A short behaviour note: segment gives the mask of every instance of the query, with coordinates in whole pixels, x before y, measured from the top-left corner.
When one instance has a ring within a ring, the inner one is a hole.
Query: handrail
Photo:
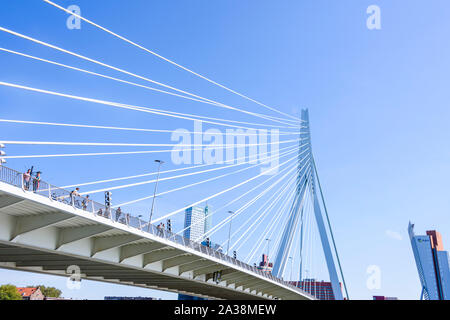
[[[156,226],[144,221],[128,213],[118,212],[118,210],[111,208],[87,198],[79,195],[75,196],[70,192],[66,190],[52,185],[42,180],[38,181],[33,177],[26,179],[23,173],[7,167],[0,165],[0,181],[19,188],[27,192],[31,192],[59,202],[75,208],[90,212],[94,214],[128,226],[160,237],[170,241],[209,255],[222,261],[231,263],[236,266],[247,270],[300,292],[305,295],[307,293],[288,282],[274,276],[269,272],[265,272],[223,253],[220,249],[217,250],[220,246],[210,242],[210,246],[206,246],[201,243],[193,241]]]

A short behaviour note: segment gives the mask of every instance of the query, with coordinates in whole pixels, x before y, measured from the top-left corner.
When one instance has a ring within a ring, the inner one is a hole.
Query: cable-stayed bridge
[[[82,278],[158,289],[210,298],[229,299],[312,299],[323,296],[315,285],[323,280],[330,282],[329,296],[338,300],[348,296],[340,261],[312,151],[308,110],[302,110],[300,119],[251,98],[156,53],[82,16],[74,14],[78,19],[115,38],[257,106],[257,110],[225,103],[154,80],[149,77],[14,30],[0,26],[3,35],[46,48],[106,70],[102,73],[13,48],[0,48],[1,55],[34,63],[117,85],[192,103],[207,105],[209,114],[187,113],[182,105],[179,109],[162,108],[83,95],[21,83],[0,80],[0,94],[20,94],[27,99],[36,95],[47,99],[105,108],[112,111],[152,118],[152,125],[137,127],[90,122],[53,122],[40,119],[16,119],[0,118],[0,124],[8,129],[1,131],[0,142],[8,153],[0,155],[0,160],[19,166],[28,165],[30,161],[39,161],[40,168],[55,160],[65,163],[71,159],[86,159],[85,168],[95,165],[95,159],[113,159],[126,157],[128,167],[140,165],[132,157],[151,155],[166,159],[167,152],[172,156],[172,168],[160,170],[163,161],[159,160],[158,171],[115,177],[108,172],[100,180],[97,176],[86,182],[75,182],[59,187],[50,184],[30,172],[21,172],[0,165],[0,267],[67,276],[76,268]],[[86,133],[87,141],[17,138],[17,129],[26,126],[47,128],[53,137],[53,130],[78,130]],[[92,141],[95,132],[146,135],[135,141]],[[194,131],[168,129],[159,126],[158,119],[165,118],[175,121],[193,121]],[[212,204],[215,209],[200,217],[188,216],[188,211],[205,203]],[[136,214],[136,204],[151,202],[148,206],[149,218]],[[61,153],[68,148],[99,148],[94,152],[77,152]],[[177,137],[184,144],[165,141],[167,134]],[[38,154],[24,154],[32,147],[47,150]],[[70,14],[68,10],[49,0],[42,1]],[[110,191],[123,201],[117,204],[110,199]],[[134,190],[154,185],[153,192]],[[160,209],[160,198],[172,203]],[[121,180],[145,180],[117,185]],[[227,116],[215,115],[215,109],[225,111]],[[182,223],[185,215],[183,228],[171,227],[176,222]],[[258,266],[254,259],[263,254],[263,260]],[[183,194],[189,194],[189,198],[180,206]],[[121,151],[103,150],[110,147],[121,148]],[[111,167],[124,164],[110,160]],[[239,121],[227,114],[239,114]],[[217,219],[214,224],[207,223],[213,216]],[[107,196],[103,204],[100,199],[105,192]],[[83,187],[83,192],[75,191],[75,187]],[[217,128],[226,128],[223,135]]]

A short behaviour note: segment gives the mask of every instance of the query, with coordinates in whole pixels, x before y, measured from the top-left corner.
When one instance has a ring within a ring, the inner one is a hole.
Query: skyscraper
[[[186,209],[185,214],[184,237],[194,241],[201,242],[205,240],[205,234],[211,227],[212,222],[211,215],[209,211],[208,205],[206,205],[205,208],[198,206],[194,206]],[[182,294],[178,294],[178,300],[204,300],[206,299],[198,297]]]
[[[441,234],[435,230],[426,232],[426,235],[414,235],[414,224],[409,223],[408,230],[411,242],[412,248],[422,287],[422,297],[427,300],[450,300],[450,269],[449,256],[448,252],[444,250]]]
[[[208,205],[204,208],[199,206],[193,206],[185,210],[185,214],[184,237],[194,241],[203,242],[205,233],[211,228],[211,216],[208,209]]]

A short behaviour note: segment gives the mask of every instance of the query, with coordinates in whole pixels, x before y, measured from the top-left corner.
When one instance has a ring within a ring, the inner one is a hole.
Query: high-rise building
[[[194,206],[186,209],[185,212],[184,237],[190,239],[194,241],[203,242],[205,233],[211,228],[211,216],[207,205],[205,208],[198,206]]]
[[[373,296],[373,300],[398,300],[398,298],[397,297],[393,297],[379,296]]]
[[[335,300],[335,297],[333,291],[331,282],[319,281],[315,279],[305,279],[301,281],[290,281],[291,284],[299,288],[313,296],[317,299],[322,300]]]
[[[201,242],[204,244],[208,242],[208,246],[210,241],[204,241],[208,238],[204,235],[211,229],[212,221],[211,212],[210,214],[208,205],[206,205],[205,208],[198,206],[194,206],[186,209],[185,212],[184,237],[194,241]],[[204,300],[206,299],[198,297],[182,294],[178,294],[178,300]]]
[[[421,298],[428,300],[450,300],[450,269],[449,256],[448,252],[444,250],[443,242],[440,233],[434,230],[426,232],[426,235],[415,235],[414,230],[414,224],[409,223],[408,230],[411,242],[412,248],[422,287],[422,291]]]

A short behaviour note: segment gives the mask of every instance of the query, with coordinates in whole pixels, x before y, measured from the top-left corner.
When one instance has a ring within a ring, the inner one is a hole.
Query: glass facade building
[[[414,224],[409,223],[408,231],[415,260],[422,288],[422,298],[429,300],[450,300],[450,279],[449,256],[447,251],[444,251],[442,239],[440,233],[436,231],[427,231],[425,235],[415,235],[414,230]]]
[[[207,205],[205,208],[198,206],[194,206],[185,210],[184,237],[194,241],[202,242],[205,238],[205,234],[211,227],[211,216]]]
[[[212,218],[209,209],[208,205],[206,205],[205,208],[198,206],[194,206],[187,209],[185,211],[184,237],[198,242],[204,242],[205,238],[205,233],[211,229],[212,222]],[[198,297],[182,294],[178,294],[178,300],[204,300],[206,299]]]

